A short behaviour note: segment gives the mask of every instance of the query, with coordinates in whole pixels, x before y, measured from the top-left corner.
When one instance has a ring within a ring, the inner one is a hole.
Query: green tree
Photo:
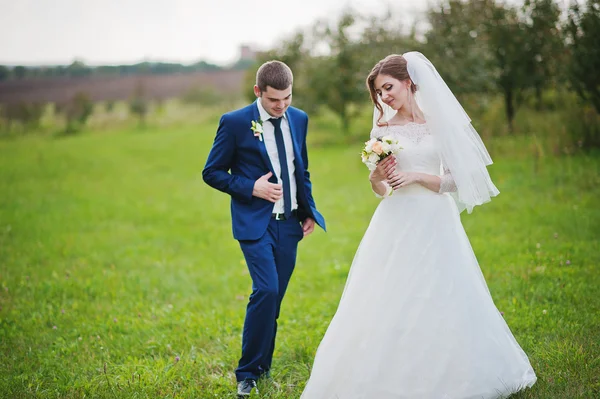
[[[352,119],[356,116],[359,109],[356,105],[360,103],[364,103],[366,99],[365,95],[364,80],[368,71],[362,70],[362,55],[359,50],[359,40],[353,38],[352,33],[358,28],[357,24],[359,20],[352,10],[347,9],[336,23],[332,25],[315,25],[315,35],[319,38],[320,43],[329,49],[331,54],[315,58],[309,65],[306,77],[313,93],[312,98],[318,102],[323,104],[333,111],[340,119],[342,131],[345,135],[349,134]]]
[[[489,45],[493,56],[495,71],[495,81],[504,98],[506,116],[510,131],[514,131],[514,119],[517,106],[516,99],[521,90],[529,84],[528,70],[530,70],[526,61],[531,53],[531,44],[528,40],[524,23],[520,19],[516,8],[505,4],[493,3],[486,23]]]
[[[230,69],[235,70],[246,70],[253,66],[254,65],[254,61],[252,60],[244,59],[240,59],[234,63],[230,68]]]
[[[104,106],[105,110],[107,113],[111,113],[114,109],[115,105],[115,100],[109,99],[110,100],[106,100]]]
[[[223,103],[226,99],[226,95],[222,92],[211,86],[199,85],[201,86],[197,86],[191,87],[183,94],[181,98],[184,103],[192,104],[196,104],[202,106],[208,106]]]
[[[193,64],[188,67],[191,71],[219,71],[224,69],[219,66],[214,64],[208,63],[205,61],[200,61],[198,62]]]
[[[493,0],[443,0],[436,6],[431,7],[427,13],[427,21],[430,27],[425,36],[424,53],[434,64],[452,91],[458,96],[465,93],[481,93],[495,90],[494,75],[495,61],[489,45],[489,26],[487,22],[494,7]]]
[[[2,116],[7,122],[9,131],[14,122],[16,122],[21,124],[25,129],[32,130],[38,128],[44,110],[44,106],[42,103],[34,102],[28,102],[20,101],[18,102],[3,104],[1,111]]]
[[[63,113],[65,117],[66,123],[64,132],[68,134],[78,132],[87,122],[93,111],[93,103],[88,93],[80,91],[73,95],[73,96],[68,102],[55,105],[57,113]]]
[[[563,48],[563,43],[559,27],[560,9],[558,4],[553,0],[525,0],[523,8],[525,20],[525,32],[530,51],[524,55],[523,62],[527,63],[529,83],[535,90],[538,110],[542,107],[542,91],[551,84],[557,73]]]
[[[513,123],[518,103],[517,98],[526,87],[534,85],[534,81],[541,88],[544,82],[530,75],[539,70],[532,67],[531,60],[542,57],[545,42],[541,41],[535,54],[532,50],[534,46],[528,39],[529,32],[518,7],[493,0],[444,0],[427,14],[431,29],[426,34],[426,44],[427,52],[452,90],[459,96],[464,93],[479,93],[499,90],[504,98],[505,112],[510,130],[514,130]],[[538,21],[537,14],[529,13],[537,17],[535,27],[541,29],[544,25]]]
[[[131,112],[138,117],[139,126],[141,127],[145,126],[147,113],[148,113],[149,107],[144,84],[142,81],[138,81],[135,87],[131,98],[129,103],[129,107]]]
[[[14,76],[18,79],[22,79],[25,78],[28,69],[23,66],[15,66],[13,70],[13,72]]]
[[[7,80],[10,76],[10,69],[7,67],[3,65],[0,65],[0,81],[2,81]]]
[[[310,89],[307,82],[307,64],[312,62],[309,52],[310,45],[306,38],[306,32],[298,31],[288,39],[283,40],[279,46],[269,51],[259,54],[253,66],[247,69],[244,81],[244,97],[250,101],[254,101],[256,97],[253,91],[253,87],[256,81],[256,72],[259,66],[265,62],[271,60],[278,60],[283,62],[291,68],[294,77],[293,90],[293,104],[311,113],[316,112],[317,105],[312,99]]]
[[[271,51],[259,54],[254,68],[249,69],[246,76],[245,96],[252,101],[255,97],[251,89],[255,82],[256,68],[265,61],[275,59],[285,62],[294,72],[294,104],[313,114],[317,113],[323,108],[327,108],[337,115],[340,121],[343,133],[348,134],[353,121],[364,107],[361,106],[369,101],[369,96],[365,86],[365,79],[373,65],[379,60],[393,52],[400,53],[420,47],[416,39],[401,32],[401,24],[396,21],[390,11],[382,16],[363,16],[347,8],[339,19],[318,21],[306,30],[298,32]]]
[[[88,76],[91,74],[92,70],[86,66],[84,62],[79,60],[75,60],[66,68],[67,72],[68,75],[74,77],[79,77]]]
[[[366,77],[376,62],[391,54],[401,54],[411,50],[426,52],[425,46],[416,39],[414,25],[408,35],[403,32],[404,27],[401,22],[397,20],[390,9],[386,13],[380,16],[365,16],[361,17],[359,22],[362,27],[361,35],[355,47],[355,51],[359,54],[358,59],[361,63],[360,69],[363,74],[363,86]],[[368,92],[365,91],[365,96],[369,97]]]
[[[570,7],[565,28],[565,37],[570,57],[569,74],[570,81],[574,89],[583,100],[592,103],[597,113],[600,113],[600,24],[600,0],[587,0],[585,7],[575,2]]]

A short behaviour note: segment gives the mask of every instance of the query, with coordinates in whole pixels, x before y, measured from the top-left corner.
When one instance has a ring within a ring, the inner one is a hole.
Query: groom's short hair
[[[256,77],[256,84],[261,92],[267,91],[267,85],[277,90],[284,90],[291,86],[293,82],[293,75],[291,70],[284,62],[273,60],[264,63],[258,69]]]

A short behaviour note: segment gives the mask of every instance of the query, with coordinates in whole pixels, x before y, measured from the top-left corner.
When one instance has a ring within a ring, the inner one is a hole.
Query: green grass
[[[180,125],[168,128],[128,129],[63,138],[31,136],[0,142],[0,397],[13,398],[234,398],[234,370],[240,351],[240,337],[250,280],[238,246],[231,236],[228,197],[205,186],[200,174],[216,128],[213,121],[199,125]],[[600,392],[600,300],[598,266],[600,259],[600,160],[597,153],[556,157],[531,150],[531,142],[524,138],[495,140],[491,148],[504,149],[490,170],[502,194],[489,204],[462,218],[496,303],[530,359],[539,377],[538,384],[516,398],[597,398]],[[297,267],[283,305],[272,382],[261,382],[262,398],[297,398],[308,378],[314,352],[336,308],[353,255],[377,203],[368,186],[365,169],[357,156],[360,145],[310,148],[315,200],[328,221],[329,233],[318,231],[300,244]]]

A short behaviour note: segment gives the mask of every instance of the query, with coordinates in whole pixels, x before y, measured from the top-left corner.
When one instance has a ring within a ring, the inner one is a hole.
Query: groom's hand
[[[302,223],[303,233],[304,231],[304,237],[305,237],[311,234],[314,230],[315,225],[315,221],[311,218],[306,218]]]
[[[256,182],[255,182],[252,195],[256,197],[261,198],[274,203],[278,201],[282,196],[282,184],[277,184],[271,183],[267,180],[272,176],[272,171],[260,177]]]

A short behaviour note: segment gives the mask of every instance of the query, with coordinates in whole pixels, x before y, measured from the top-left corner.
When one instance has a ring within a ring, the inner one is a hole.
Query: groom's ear
[[[262,93],[260,89],[257,85],[254,85],[254,93],[256,96],[258,98],[262,96]]]

